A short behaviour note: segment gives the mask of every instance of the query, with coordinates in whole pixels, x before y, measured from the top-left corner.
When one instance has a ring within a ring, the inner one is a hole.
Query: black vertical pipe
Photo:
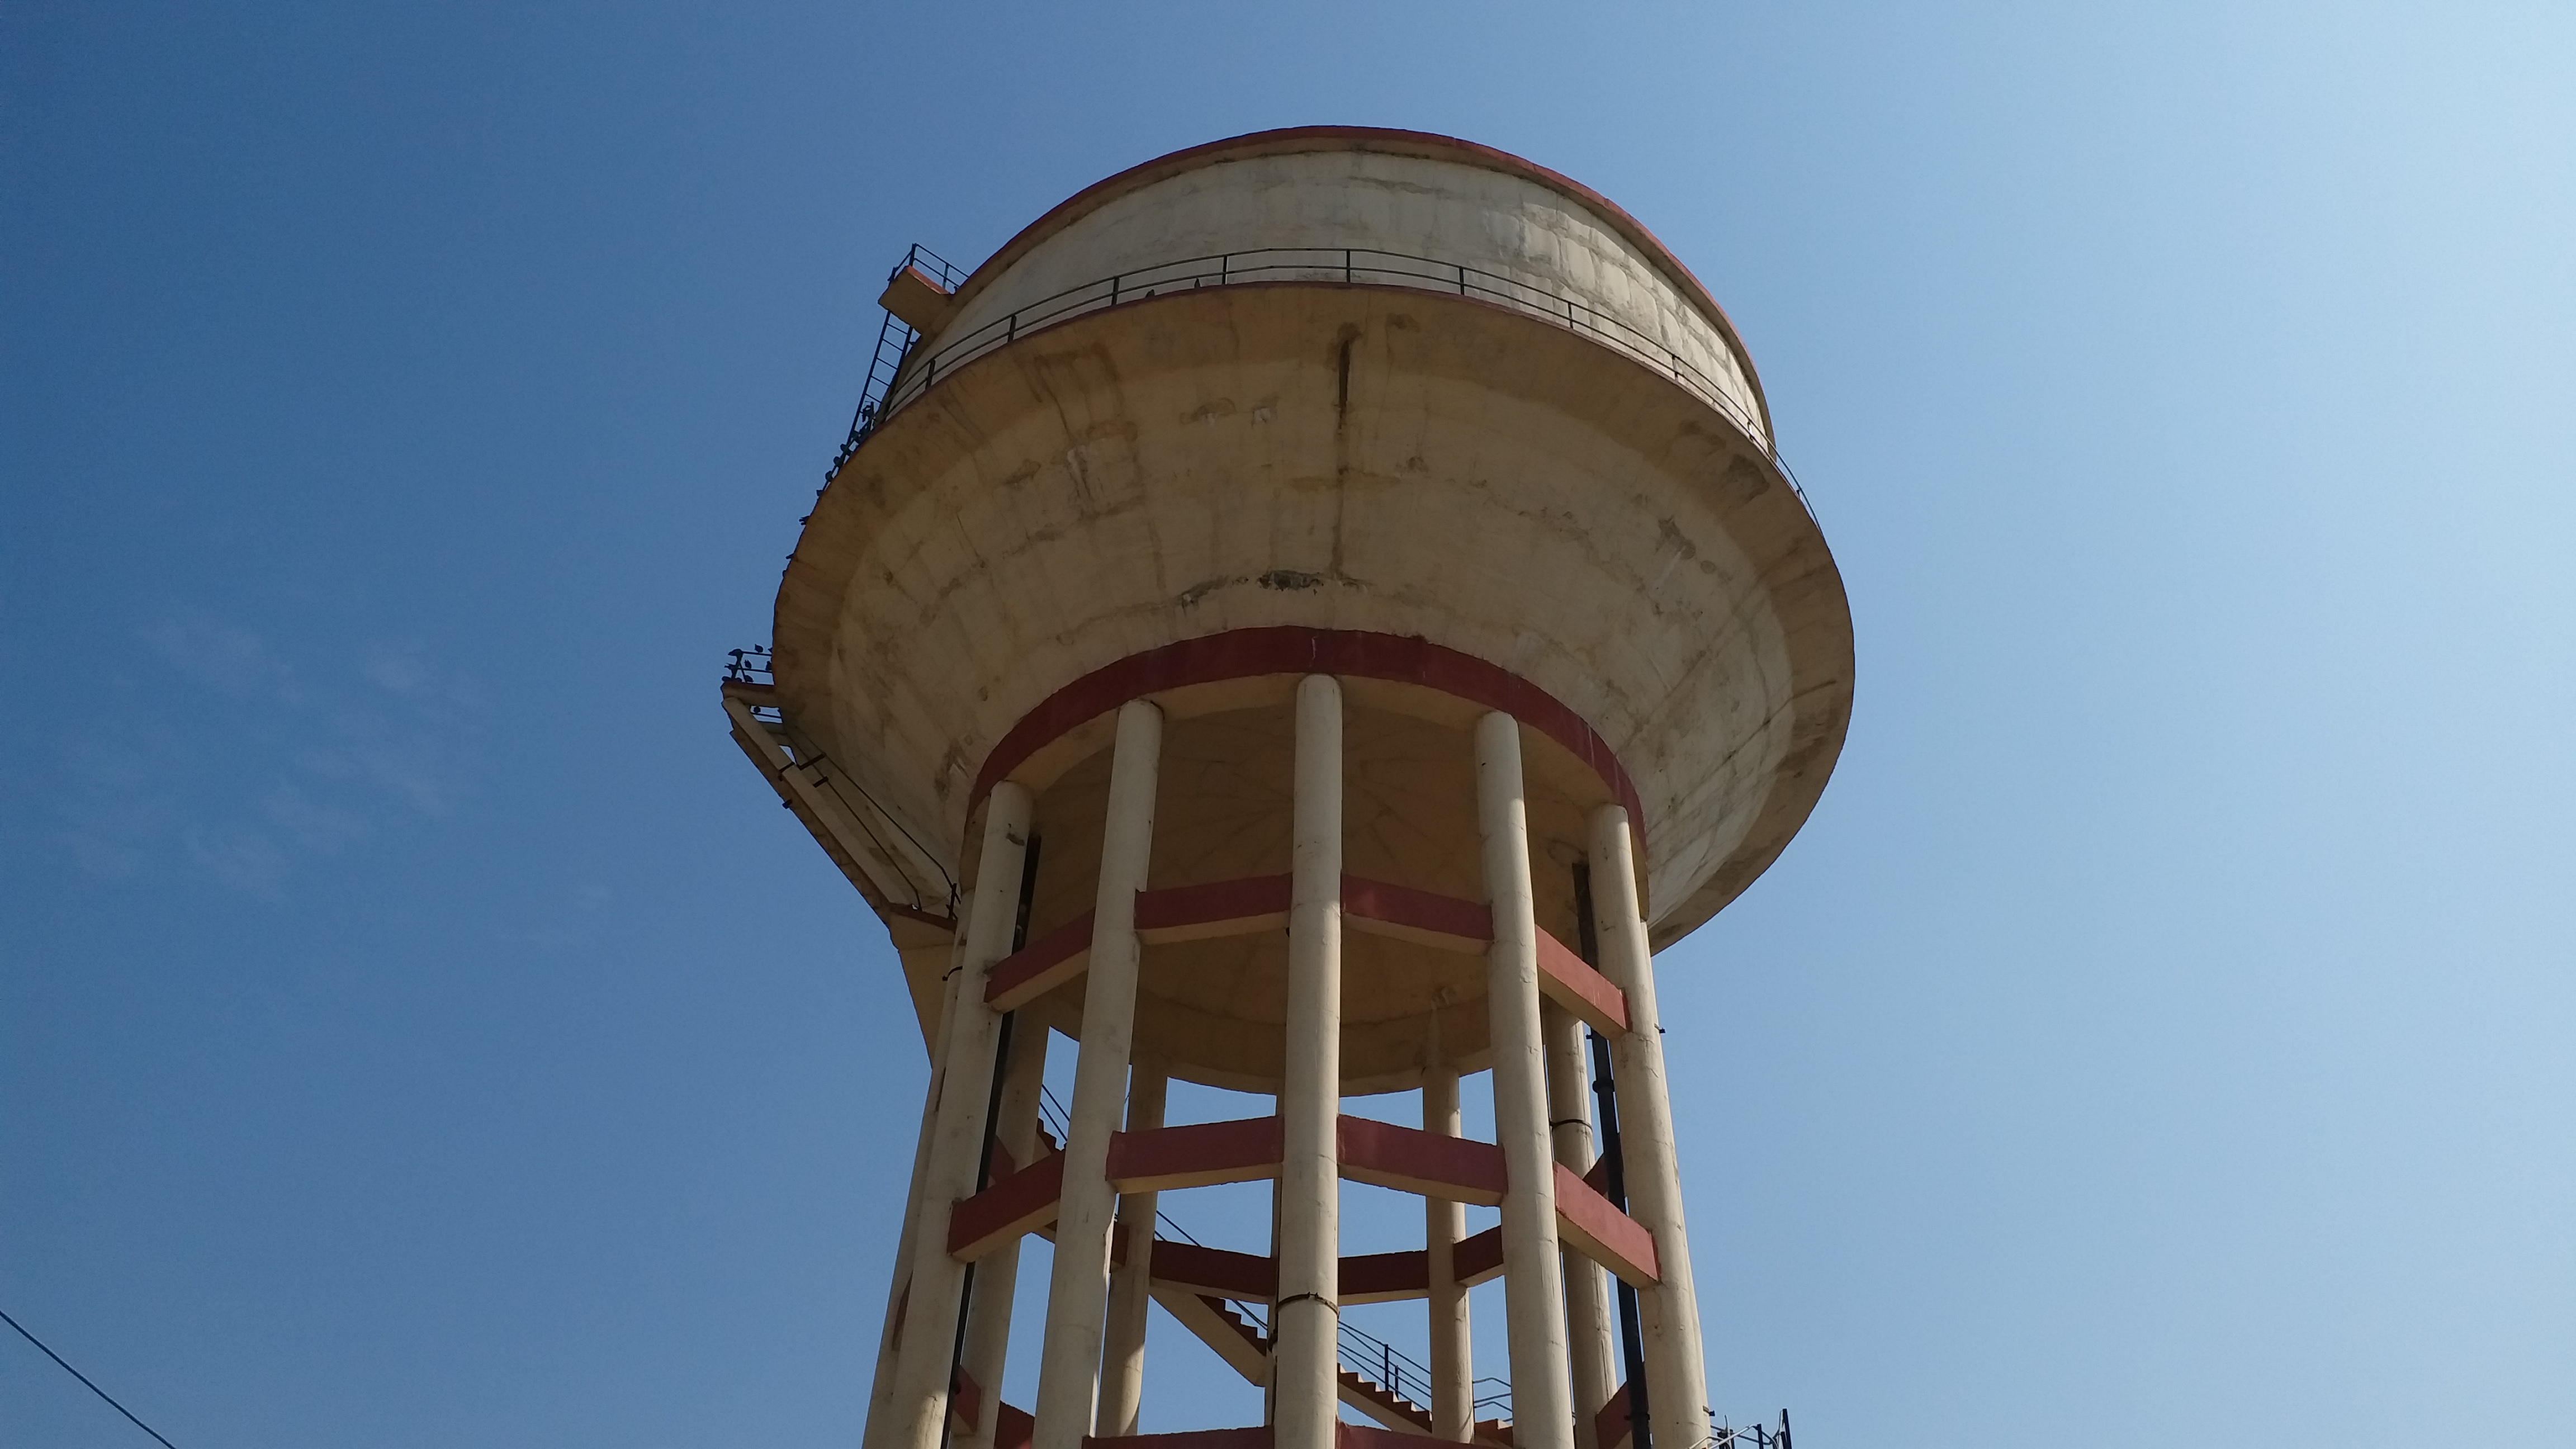
[[[1640,1309],[1635,1287],[1614,1277],[1620,1324],[1633,1449],[1653,1449],[1644,1361]],[[1606,1166],[1606,1197],[1624,1213],[1627,1207],[1614,1072],[1607,1037],[1587,1028],[1601,1128],[1602,1158]],[[1597,970],[1599,961],[1598,927],[1592,900],[1589,863],[1579,862],[1573,866],[1579,952],[1583,960]]]

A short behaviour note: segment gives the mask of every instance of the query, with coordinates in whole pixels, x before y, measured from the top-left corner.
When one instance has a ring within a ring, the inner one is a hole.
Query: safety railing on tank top
[[[1716,408],[1765,451],[1812,519],[1814,513],[1802,486],[1769,439],[1768,430],[1735,393],[1659,338],[1571,296],[1464,263],[1376,249],[1285,247],[1207,255],[1140,268],[1064,289],[944,342],[915,365],[908,344],[897,366],[885,368],[887,336],[883,336],[849,434],[827,475],[827,482],[885,417],[923,395],[945,374],[1030,332],[1089,313],[1179,292],[1251,283],[1316,282],[1394,286],[1474,298],[1557,323],[1656,369]],[[941,285],[954,289],[954,268],[939,262]],[[917,245],[895,275],[927,253]],[[889,316],[889,328],[904,327]]]

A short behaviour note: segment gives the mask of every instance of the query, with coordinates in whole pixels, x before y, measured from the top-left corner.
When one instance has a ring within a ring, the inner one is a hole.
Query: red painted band
[[[1133,926],[1138,932],[1175,929],[1283,915],[1291,908],[1292,877],[1285,875],[1244,878],[1194,886],[1171,887],[1137,892]]]
[[[1028,982],[1047,973],[1090,946],[1094,913],[1086,912],[1054,929],[996,964],[988,971],[986,997],[988,1003],[1006,999]]]
[[[1345,911],[1352,916],[1477,941],[1492,940],[1490,908],[1483,904],[1345,873],[1341,886]]]
[[[1428,1254],[1423,1249],[1382,1253],[1342,1256],[1338,1263],[1337,1288],[1342,1301],[1348,1302],[1373,1297],[1418,1297],[1428,1292]]]
[[[1048,1155],[952,1206],[947,1245],[950,1255],[971,1261],[1005,1240],[1052,1220],[1061,1196],[1064,1159],[1061,1153]]]
[[[1235,630],[1165,645],[1107,664],[1056,691],[1013,726],[987,756],[967,803],[970,817],[994,786],[1043,747],[1093,718],[1151,693],[1193,685],[1272,675],[1326,674],[1420,685],[1506,713],[1564,747],[1595,772],[1615,799],[1626,808],[1641,850],[1646,822],[1635,786],[1605,740],[1581,716],[1539,687],[1487,661],[1418,637],[1294,626],[1276,626]]]
[[[1595,1418],[1596,1440],[1602,1449],[1620,1449],[1632,1439],[1634,1430],[1633,1417],[1629,1404],[1629,1386],[1624,1382],[1599,1411]]]
[[[1396,1178],[1400,1190],[1421,1191],[1425,1185],[1444,1187],[1498,1203],[1508,1187],[1503,1151],[1491,1143],[1439,1135],[1365,1118],[1343,1115],[1338,1120],[1337,1145],[1342,1175],[1365,1181],[1377,1178]]]
[[[1084,1449],[1272,1449],[1274,1431],[1267,1426],[1205,1430],[1129,1436],[1083,1436]]]
[[[1275,1116],[1112,1133],[1105,1176],[1123,1192],[1158,1190],[1141,1184],[1173,1179],[1196,1179],[1205,1182],[1256,1180],[1277,1175],[1283,1155],[1284,1127],[1281,1119]]]
[[[1460,1240],[1453,1248],[1452,1269],[1457,1281],[1463,1284],[1480,1281],[1485,1277],[1501,1270],[1503,1263],[1503,1246],[1499,1225]]]
[[[1560,1163],[1552,1165],[1560,1233],[1571,1230],[1592,1240],[1612,1261],[1600,1264],[1636,1286],[1650,1286],[1660,1280],[1657,1248],[1651,1233]]]
[[[1155,1283],[1185,1286],[1203,1293],[1217,1292],[1239,1299],[1266,1302],[1276,1297],[1277,1265],[1275,1258],[1156,1237],[1151,1262]]]
[[[1537,963],[1540,970],[1542,991],[1558,1004],[1605,1034],[1627,1031],[1629,1019],[1625,992],[1550,933],[1541,928],[1537,937]]]

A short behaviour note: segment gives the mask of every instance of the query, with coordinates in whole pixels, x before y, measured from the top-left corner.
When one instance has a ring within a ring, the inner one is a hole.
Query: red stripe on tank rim
[[[1628,814],[1641,855],[1646,824],[1636,787],[1607,743],[1581,716],[1538,686],[1486,660],[1417,637],[1289,625],[1233,630],[1157,647],[1108,664],[1057,690],[1014,725],[990,752],[977,778],[966,809],[970,818],[994,786],[1042,748],[1080,725],[1139,697],[1180,687],[1271,675],[1324,674],[1421,685],[1507,714],[1558,743],[1592,769]]]

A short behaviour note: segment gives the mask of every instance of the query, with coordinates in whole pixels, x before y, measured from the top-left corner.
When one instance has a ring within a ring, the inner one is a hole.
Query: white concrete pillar
[[[1707,1437],[1707,1384],[1697,1305],[1688,1248],[1650,951],[1635,870],[1629,821],[1625,809],[1614,805],[1597,809],[1591,818],[1590,877],[1603,974],[1626,994],[1629,1027],[1611,1038],[1629,1213],[1654,1236],[1661,1282],[1639,1293],[1650,1426],[1657,1449],[1688,1449]]]
[[[987,972],[1010,950],[1020,876],[1024,863],[1031,803],[1024,788],[1004,780],[988,796],[977,887],[969,915],[963,960],[952,973],[942,1027],[943,1048],[935,1126],[915,1215],[911,1281],[896,1363],[884,1449],[940,1449],[966,1268],[946,1251],[952,1205],[973,1193],[984,1148],[999,1017],[983,1003]]]
[[[1341,691],[1335,679],[1317,674],[1302,680],[1296,695],[1291,894],[1286,992],[1284,1078],[1279,1100],[1284,1143],[1278,1218],[1279,1290],[1272,1321],[1274,1345],[1272,1389],[1276,1449],[1333,1449],[1338,1418],[1338,1123],[1340,1092],[1343,759]]]
[[[951,1435],[953,1449],[992,1449],[997,1424],[1001,1382],[1005,1372],[1021,1245],[1016,1238],[976,1263],[969,1305],[963,1368],[975,1380],[982,1397],[973,1429]],[[996,1138],[1015,1166],[1028,1166],[1038,1153],[1036,1133],[1049,1030],[1024,1013],[1014,1024],[994,1128]]]
[[[1566,1248],[1561,1254],[1570,1353],[1576,1449],[1598,1449],[1595,1417],[1616,1388],[1614,1333],[1605,1271],[1582,1253]],[[1550,1123],[1555,1160],[1580,1177],[1594,1166],[1590,1104],[1590,1079],[1583,1037],[1583,1023],[1555,1004],[1542,1002],[1542,1023],[1546,1041]]]
[[[941,1077],[939,1054],[960,965],[964,961],[965,931],[961,928],[952,947],[950,972],[939,1021],[933,1024],[930,1045],[933,1068],[925,1095],[876,1362],[863,1437],[863,1449],[877,1449],[893,1420],[887,1409],[893,1398],[895,1366],[910,1282],[921,1195],[935,1124]]]
[[[1151,1304],[1152,1254],[1159,1194],[1151,1191],[1120,1195],[1116,1219],[1125,1229],[1126,1261],[1113,1269],[1109,1294],[1096,1434],[1106,1437],[1135,1435],[1139,1431],[1148,1313]],[[1127,1132],[1151,1130],[1163,1126],[1169,1079],[1162,1071],[1132,1067],[1125,1122]]]
[[[1125,1099],[1141,944],[1134,927],[1135,895],[1146,886],[1150,867],[1163,718],[1159,708],[1141,699],[1124,705],[1118,715],[1096,895],[1073,1099],[1070,1107],[1059,1213],[1035,1418],[1033,1449],[1078,1449],[1093,1427],[1102,1350],[1115,1196],[1106,1178],[1107,1152]]]
[[[1548,1120],[1534,912],[1519,727],[1511,716],[1495,711],[1478,720],[1475,736],[1477,792],[1485,890],[1493,923],[1487,978],[1496,1136],[1505,1158],[1507,1187],[1501,1210],[1516,1449],[1572,1449],[1573,1411]]]
[[[1468,1291],[1458,1281],[1454,1261],[1454,1246],[1464,1237],[1465,1207],[1456,1201],[1425,1197],[1426,1241],[1429,1271],[1429,1367],[1431,1378],[1433,1437],[1462,1444],[1473,1438],[1474,1399]],[[1462,1134],[1458,1074],[1454,1068],[1436,1063],[1426,1071],[1423,1089],[1423,1129],[1430,1134],[1456,1138]]]

